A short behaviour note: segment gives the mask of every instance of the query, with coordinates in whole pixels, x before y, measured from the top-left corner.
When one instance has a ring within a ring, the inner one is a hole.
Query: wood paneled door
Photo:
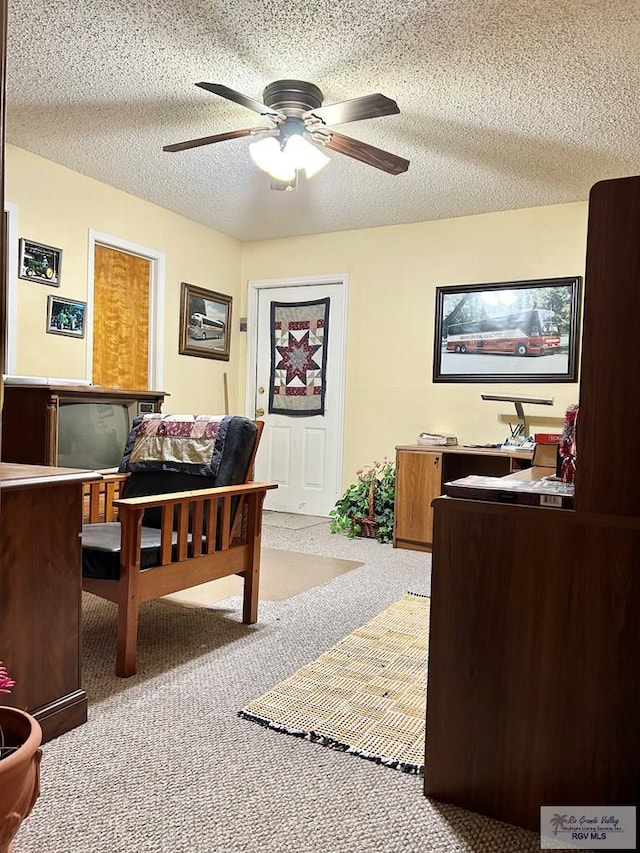
[[[94,262],[93,360],[92,380],[95,385],[124,389],[149,389],[149,315],[151,276],[151,265],[148,259],[108,247],[96,243]]]

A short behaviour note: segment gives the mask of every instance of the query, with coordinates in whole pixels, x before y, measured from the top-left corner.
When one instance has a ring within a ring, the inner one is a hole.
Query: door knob
[[[262,408],[256,408],[255,413],[255,417],[263,417],[265,413],[264,409]]]

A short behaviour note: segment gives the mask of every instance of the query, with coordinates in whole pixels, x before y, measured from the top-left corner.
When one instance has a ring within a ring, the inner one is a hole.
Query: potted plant
[[[36,719],[28,713],[13,707],[0,706],[0,853],[11,853],[12,842],[23,820],[28,816],[40,793],[39,780],[39,770],[41,755],[42,730]],[[4,664],[0,661],[0,693],[9,693],[15,682],[9,676]]]
[[[394,462],[385,457],[382,462],[376,461],[372,464],[356,471],[356,481],[348,486],[343,495],[337,502],[329,514],[331,518],[330,531],[334,533],[345,532],[349,538],[362,537],[375,538],[382,543],[388,543],[393,535],[395,488],[396,471]]]

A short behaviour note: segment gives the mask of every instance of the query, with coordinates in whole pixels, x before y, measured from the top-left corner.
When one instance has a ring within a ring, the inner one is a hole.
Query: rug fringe
[[[308,740],[336,750],[357,755],[378,764],[410,774],[422,776],[424,772],[424,764],[419,765],[384,756],[372,754],[315,732],[295,729],[269,720],[250,713],[243,709],[237,712],[238,716],[272,730]]]

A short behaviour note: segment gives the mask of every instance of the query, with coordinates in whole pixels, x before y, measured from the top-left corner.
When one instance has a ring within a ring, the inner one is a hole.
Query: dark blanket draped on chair
[[[125,447],[118,475],[106,476],[102,483],[87,484],[90,523],[84,525],[82,535],[83,589],[118,604],[118,626],[116,674],[128,677],[136,672],[136,655],[138,610],[140,603],[233,573],[244,576],[243,622],[252,623],[257,619],[261,516],[265,492],[276,485],[249,482],[263,425],[238,416],[182,415],[153,415],[136,418]]]

